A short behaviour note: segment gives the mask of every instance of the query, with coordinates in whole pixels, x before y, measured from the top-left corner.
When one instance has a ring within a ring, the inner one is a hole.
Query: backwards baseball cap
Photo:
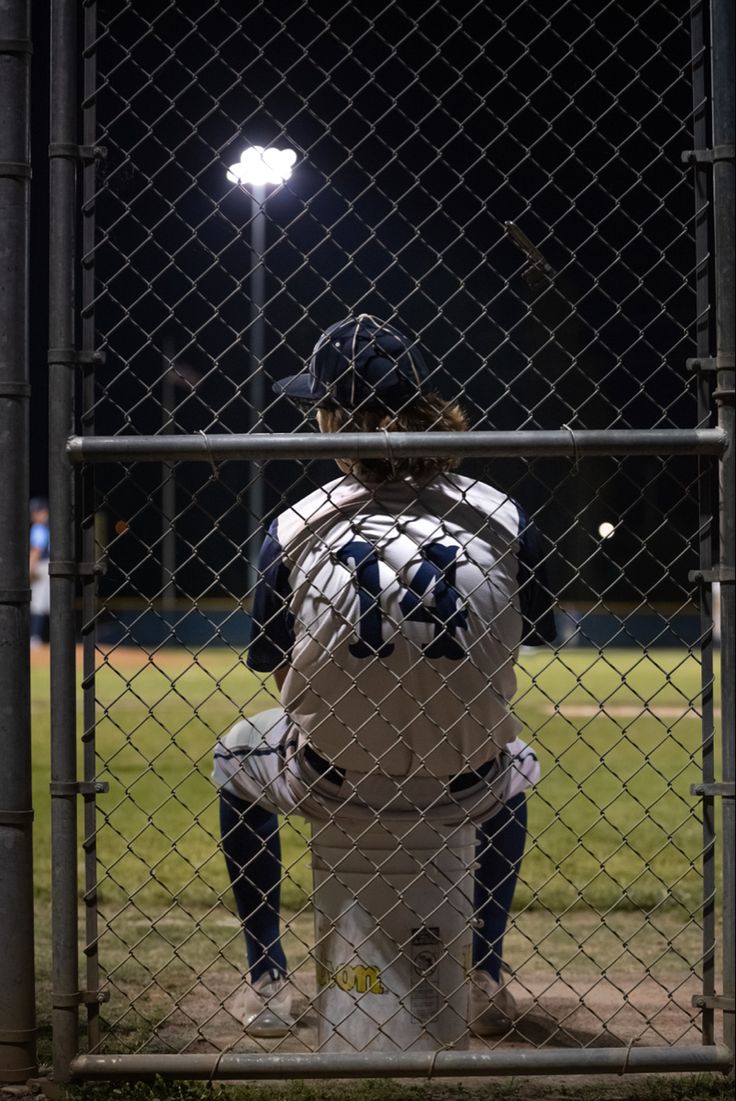
[[[380,408],[398,411],[408,400],[419,395],[429,372],[418,345],[392,326],[368,314],[361,314],[356,317],[343,320],[329,327],[317,342],[305,371],[278,381],[273,388],[298,402],[339,407],[352,410],[360,408]]]

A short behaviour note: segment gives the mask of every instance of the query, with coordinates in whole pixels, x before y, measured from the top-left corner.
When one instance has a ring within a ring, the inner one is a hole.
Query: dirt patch
[[[34,668],[48,668],[49,664],[50,647],[46,644],[31,647],[30,652],[31,666]]]
[[[117,669],[141,669],[148,665],[154,665],[165,671],[181,670],[191,665],[193,661],[193,655],[186,649],[168,648],[164,651],[155,651],[149,652],[139,647],[121,646],[102,647],[97,646],[95,650],[95,660],[96,668],[103,668],[107,665]],[[48,667],[50,658],[50,649],[47,644],[31,648],[31,665],[38,668]],[[77,668],[81,669],[83,661],[83,648],[80,644],[76,648],[76,660]]]
[[[690,1007],[691,996],[700,990],[696,978],[679,987],[676,996],[665,994],[660,982],[650,978],[631,976],[625,988],[594,975],[572,982],[560,980],[550,984],[545,978],[525,975],[524,988],[516,987],[519,1015],[513,1027],[500,1037],[469,1039],[469,1051],[490,1051],[522,1047],[527,1049],[584,1048],[701,1044],[699,1014]],[[294,1008],[298,1026],[293,1036],[269,1041],[247,1038],[238,1019],[238,992],[231,990],[231,976],[212,976],[191,988],[157,1034],[169,1049],[192,1052],[251,1051],[307,1052],[320,1051],[315,977],[303,970],[293,979],[297,993]],[[192,1022],[198,1022],[196,1039],[192,1037]]]
[[[535,1049],[701,1044],[701,1015],[692,1006],[692,996],[703,992],[698,963],[702,956],[702,930],[697,922],[676,907],[649,915],[639,911],[615,911],[603,918],[591,910],[571,911],[556,919],[541,909],[514,914],[504,943],[504,957],[515,972],[510,984],[520,1010],[513,1028],[501,1036],[471,1040],[470,1051],[491,1051],[508,1046]],[[238,994],[245,964],[239,924],[234,915],[219,907],[197,915],[173,910],[153,930],[150,916],[139,913],[109,934],[100,929],[100,952],[113,978],[109,986],[110,1002],[104,1007],[103,1047],[111,1052],[129,1049],[176,1052],[261,1051],[318,1051],[318,1018],[315,971],[312,959],[314,936],[312,912],[284,913],[283,940],[286,956],[294,968],[298,1030],[290,1037],[264,1042],[245,1037],[238,1015]],[[126,945],[137,945],[133,954]]]
[[[687,961],[699,958],[701,931],[674,914],[658,914],[656,929],[635,912],[613,915],[602,940],[594,934],[601,921],[594,913],[567,914],[567,930],[545,935],[548,923],[543,913],[517,916],[507,938],[508,959],[517,969],[511,986],[520,1009],[513,1027],[504,1035],[468,1041],[470,1051],[596,1048],[600,1047],[698,1045],[702,1042],[700,1013],[692,1008],[692,996],[703,991],[700,977]],[[142,1049],[190,1052],[311,1052],[320,1050],[315,972],[309,956],[312,933],[311,915],[304,913],[287,922],[284,943],[288,959],[304,961],[293,976],[298,1027],[288,1038],[255,1041],[245,1035],[238,1014],[240,976],[223,958],[201,967],[191,987],[176,994],[169,987],[171,1009],[147,1039],[142,1037]],[[237,922],[229,917],[213,935],[219,941],[226,932],[235,938],[233,960],[241,960]],[[570,950],[574,943],[587,945],[588,952]],[[537,952],[529,951],[530,943],[541,947]],[[140,934],[130,929],[134,940]]]
[[[120,646],[96,647],[96,665],[98,669],[108,665],[116,669],[141,669],[148,665],[154,666],[166,672],[183,670],[193,664],[193,656],[191,652],[185,649],[168,648],[164,651],[147,651],[138,647]]]

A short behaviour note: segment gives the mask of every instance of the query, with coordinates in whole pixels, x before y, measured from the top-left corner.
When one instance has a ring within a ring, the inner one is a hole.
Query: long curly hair
[[[416,397],[403,411],[396,413],[369,409],[352,411],[337,407],[324,407],[319,409],[319,422],[322,432],[433,432],[468,431],[468,426],[465,414],[459,405],[447,402],[435,391]],[[340,465],[361,481],[372,484],[409,478],[419,481],[425,481],[440,473],[445,473],[459,466],[460,459],[447,456],[405,457],[399,455],[385,458],[353,458],[341,460]]]

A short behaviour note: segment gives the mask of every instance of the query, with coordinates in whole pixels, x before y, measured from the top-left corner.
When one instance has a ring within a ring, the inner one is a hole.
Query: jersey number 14
[[[459,660],[467,653],[456,637],[456,631],[467,628],[467,615],[455,584],[457,547],[431,542],[419,548],[422,561],[411,577],[398,602],[403,625],[417,622],[433,624],[433,638],[422,648],[426,657]],[[352,541],[338,550],[336,557],[349,568],[359,599],[358,640],[349,646],[350,653],[357,658],[387,657],[394,651],[394,644],[383,639],[379,561],[374,545],[361,541]]]

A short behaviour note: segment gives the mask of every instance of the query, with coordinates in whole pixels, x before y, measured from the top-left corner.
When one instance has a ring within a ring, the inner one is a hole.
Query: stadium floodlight
[[[266,298],[266,277],[265,262],[267,229],[266,220],[266,202],[270,187],[277,187],[290,179],[298,157],[294,150],[254,145],[248,147],[242,152],[239,162],[231,165],[225,174],[228,181],[237,185],[250,196],[250,209],[249,240],[251,259],[249,283],[250,321],[248,328],[248,340],[250,368],[246,386],[251,431],[263,431],[263,414],[266,404],[266,393],[264,363],[266,340],[265,318]],[[249,574],[249,587],[251,593],[258,579],[256,560],[258,553],[257,541],[262,527],[264,512],[264,488],[261,463],[251,463],[246,523],[247,533],[247,555]]]
[[[297,159],[297,153],[290,149],[279,149],[274,147],[250,146],[244,150],[238,162],[230,166],[227,172],[227,181],[245,186],[261,187],[267,185],[280,185],[290,178]]]

